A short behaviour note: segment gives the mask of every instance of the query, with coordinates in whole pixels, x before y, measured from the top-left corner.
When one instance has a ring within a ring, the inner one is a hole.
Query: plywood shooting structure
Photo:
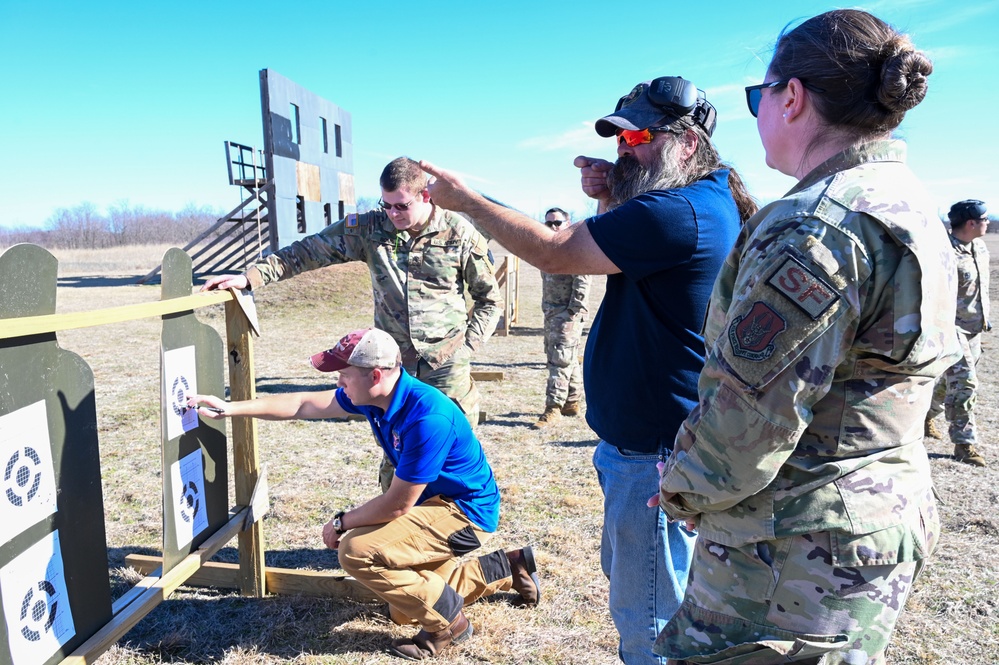
[[[353,165],[352,123],[350,113],[272,70],[263,68],[259,73],[263,135],[263,151],[232,141],[224,142],[229,183],[243,189],[243,201],[182,249],[191,255],[195,274],[241,271],[265,254],[318,231],[356,210]],[[147,282],[160,271],[158,267],[138,281]]]
[[[161,302],[55,315],[57,262],[45,249],[31,245],[16,245],[0,255],[0,470],[3,484],[0,494],[0,664],[22,665],[92,662],[182,584],[204,583],[239,588],[244,595],[262,597],[267,590],[371,600],[372,595],[343,574],[265,569],[261,517],[267,506],[265,475],[259,464],[256,422],[247,418],[232,420],[228,439],[222,422],[198,420],[196,413],[183,408],[186,391],[223,392],[223,356],[228,357],[231,398],[253,399],[255,391],[251,329],[257,326],[251,303],[234,292],[192,293],[192,261],[186,253],[174,248],[164,256]],[[59,346],[57,332],[152,317],[162,318],[161,348],[162,557],[145,557],[136,565],[148,576],[112,603],[108,570],[93,371],[82,357]],[[195,309],[225,302],[226,342],[214,329],[197,321]],[[239,564],[214,564],[208,560],[232,539],[238,538]],[[232,442],[234,506],[228,506],[227,440]]]

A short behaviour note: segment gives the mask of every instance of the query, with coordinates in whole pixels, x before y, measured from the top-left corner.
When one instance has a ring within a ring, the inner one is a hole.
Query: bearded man
[[[610,581],[610,610],[620,636],[619,657],[626,663],[665,663],[651,651],[657,635],[676,610],[684,594],[694,535],[666,520],[662,511],[644,507],[649,496],[658,493],[658,464],[670,454],[678,428],[697,401],[697,381],[705,353],[701,328],[714,280],[740,230],[740,224],[757,209],[735,171],[723,163],[710,140],[717,114],[702,92],[681,77],[662,77],[639,84],[618,102],[615,112],[597,121],[597,133],[617,140],[617,163],[581,156],[574,161],[582,171],[582,191],[599,202],[596,216],[554,231],[519,213],[494,204],[465,185],[456,175],[421,161],[421,166],[437,180],[429,186],[433,199],[443,207],[468,213],[504,247],[547,273],[607,274],[606,292],[588,335],[583,368],[588,423],[601,439],[593,458],[604,497],[604,522],[600,565]]]

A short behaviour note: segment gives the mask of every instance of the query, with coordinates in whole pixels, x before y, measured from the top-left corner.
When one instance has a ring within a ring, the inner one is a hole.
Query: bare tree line
[[[0,228],[0,246],[8,246],[23,242],[29,242],[50,248],[65,249],[98,249],[121,246],[149,244],[171,244],[182,246],[210,227],[223,213],[207,206],[200,207],[190,204],[177,212],[152,209],[122,201],[112,205],[103,213],[94,203],[86,202],[70,208],[58,208],[46,221],[42,229],[26,227]]]

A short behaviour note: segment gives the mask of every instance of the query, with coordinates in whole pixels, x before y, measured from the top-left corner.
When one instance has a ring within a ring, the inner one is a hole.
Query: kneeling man
[[[474,632],[462,610],[465,604],[498,591],[516,590],[521,605],[536,606],[541,593],[531,547],[505,553],[501,550],[462,562],[498,525],[500,496],[491,468],[463,413],[440,391],[413,378],[402,368],[399,349],[392,337],[378,328],[349,332],[335,347],[312,356],[312,365],[324,372],[339,371],[337,390],[283,394],[231,403],[212,396],[193,396],[190,401],[204,418],[248,416],[271,420],[340,418],[352,414],[365,415],[380,446],[397,469],[389,490],[353,509],[338,512],[323,528],[324,544],[338,551],[340,564],[355,579],[388,603],[393,617],[407,616],[423,628],[411,639],[394,639],[389,651],[414,661],[435,656],[445,647],[465,641]]]

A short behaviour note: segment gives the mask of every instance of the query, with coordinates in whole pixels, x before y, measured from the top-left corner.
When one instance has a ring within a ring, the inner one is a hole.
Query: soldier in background
[[[542,307],[544,314],[545,351],[549,375],[546,388],[546,403],[545,410],[533,427],[540,430],[564,416],[578,416],[581,412],[583,381],[578,355],[579,345],[588,309],[587,304],[591,280],[590,275],[551,274],[542,272]],[[564,210],[556,207],[548,210],[545,215],[545,225],[555,232],[571,223],[569,216]]]
[[[986,466],[986,462],[975,446],[978,442],[977,429],[973,411],[977,398],[978,381],[976,367],[982,353],[981,333],[991,330],[989,318],[989,252],[982,238],[987,231],[989,221],[985,204],[978,200],[965,200],[954,204],[948,214],[952,230],[950,238],[957,261],[957,299],[956,324],[963,355],[937,382],[932,402],[925,423],[925,435],[934,438],[943,438],[932,420],[945,410],[956,461],[980,467]]]
[[[487,241],[465,218],[432,203],[427,187],[427,178],[417,162],[402,156],[387,164],[380,177],[381,195],[380,210],[351,215],[274,253],[239,276],[222,275],[209,278],[201,290],[255,288],[311,270],[352,261],[363,261],[369,266],[374,302],[374,326],[389,333],[400,347],[405,370],[422,381],[439,389],[459,406],[474,429],[479,419],[480,395],[470,373],[471,357],[493,334],[502,312],[502,298],[487,251]],[[394,469],[383,460],[379,478],[384,490],[391,481]],[[466,309],[465,292],[472,298],[471,310]]]

